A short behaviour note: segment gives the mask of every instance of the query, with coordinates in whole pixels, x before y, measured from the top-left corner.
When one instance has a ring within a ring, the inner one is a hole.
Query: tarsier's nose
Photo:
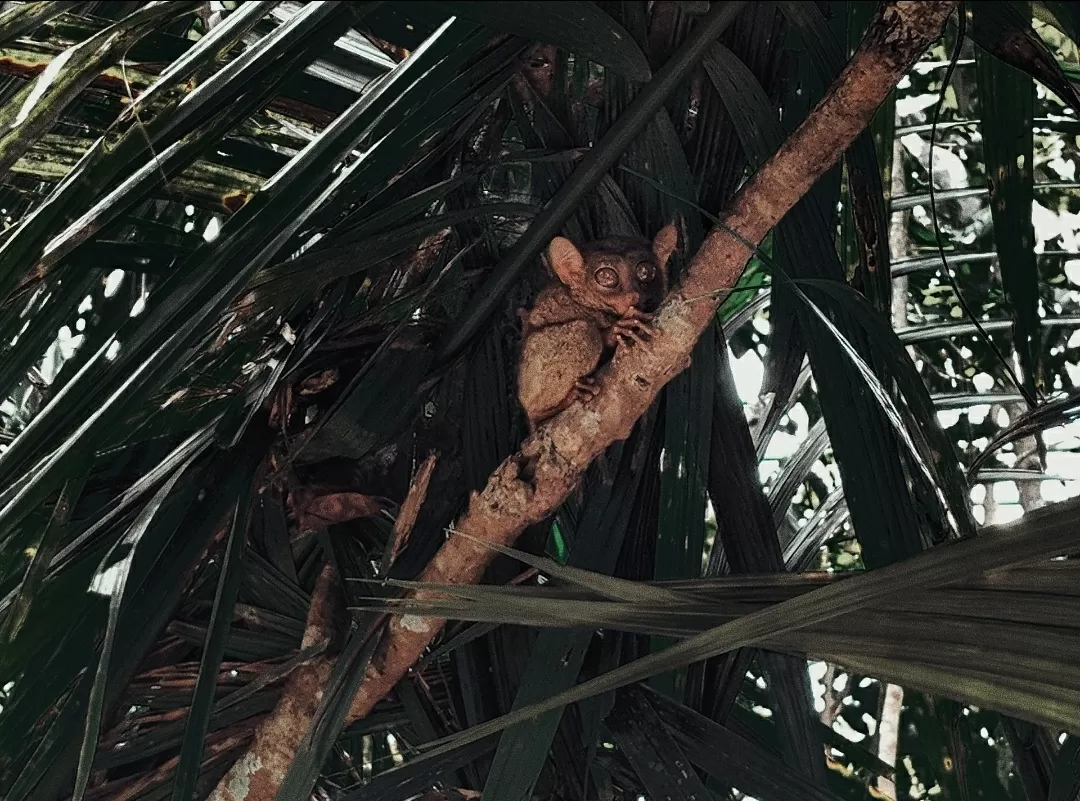
[[[662,298],[657,296],[643,296],[639,302],[637,308],[641,311],[647,313],[653,313],[659,308]]]

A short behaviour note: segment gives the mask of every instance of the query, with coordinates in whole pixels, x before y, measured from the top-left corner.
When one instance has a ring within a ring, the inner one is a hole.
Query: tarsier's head
[[[548,263],[561,282],[568,287],[573,298],[584,306],[623,315],[632,307],[642,312],[652,312],[658,308],[667,291],[668,263],[678,244],[678,230],[674,222],[661,229],[651,243],[642,238],[614,237],[588,243],[579,248],[563,237],[554,238],[547,250]]]

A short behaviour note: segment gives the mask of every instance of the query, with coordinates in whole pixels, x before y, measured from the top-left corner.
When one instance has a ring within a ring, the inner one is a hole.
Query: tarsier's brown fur
[[[595,394],[595,372],[620,347],[627,347],[650,338],[652,316],[668,290],[668,261],[678,245],[678,229],[673,222],[661,230],[652,241],[634,237],[613,237],[577,246],[563,237],[554,238],[545,255],[555,278],[539,293],[531,310],[522,310],[522,350],[518,371],[518,393],[531,429],[581,399]]]

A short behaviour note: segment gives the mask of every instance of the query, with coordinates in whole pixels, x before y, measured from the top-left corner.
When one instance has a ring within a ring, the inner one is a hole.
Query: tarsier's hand
[[[575,400],[586,400],[590,399],[598,394],[600,389],[595,375],[588,375],[576,380],[574,387]]]
[[[651,338],[655,330],[653,323],[654,315],[642,312],[632,307],[615,323],[610,330],[608,337],[610,346],[622,345],[630,348],[635,343],[643,344]]]

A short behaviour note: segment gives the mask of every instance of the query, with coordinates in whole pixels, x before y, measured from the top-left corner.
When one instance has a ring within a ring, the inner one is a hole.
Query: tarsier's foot
[[[650,338],[655,330],[653,324],[654,315],[642,312],[632,308],[612,326],[612,334],[617,343],[630,346],[634,343],[644,344]]]
[[[574,389],[578,399],[582,400],[586,400],[596,396],[600,389],[594,376],[586,376],[579,379],[575,382]]]

